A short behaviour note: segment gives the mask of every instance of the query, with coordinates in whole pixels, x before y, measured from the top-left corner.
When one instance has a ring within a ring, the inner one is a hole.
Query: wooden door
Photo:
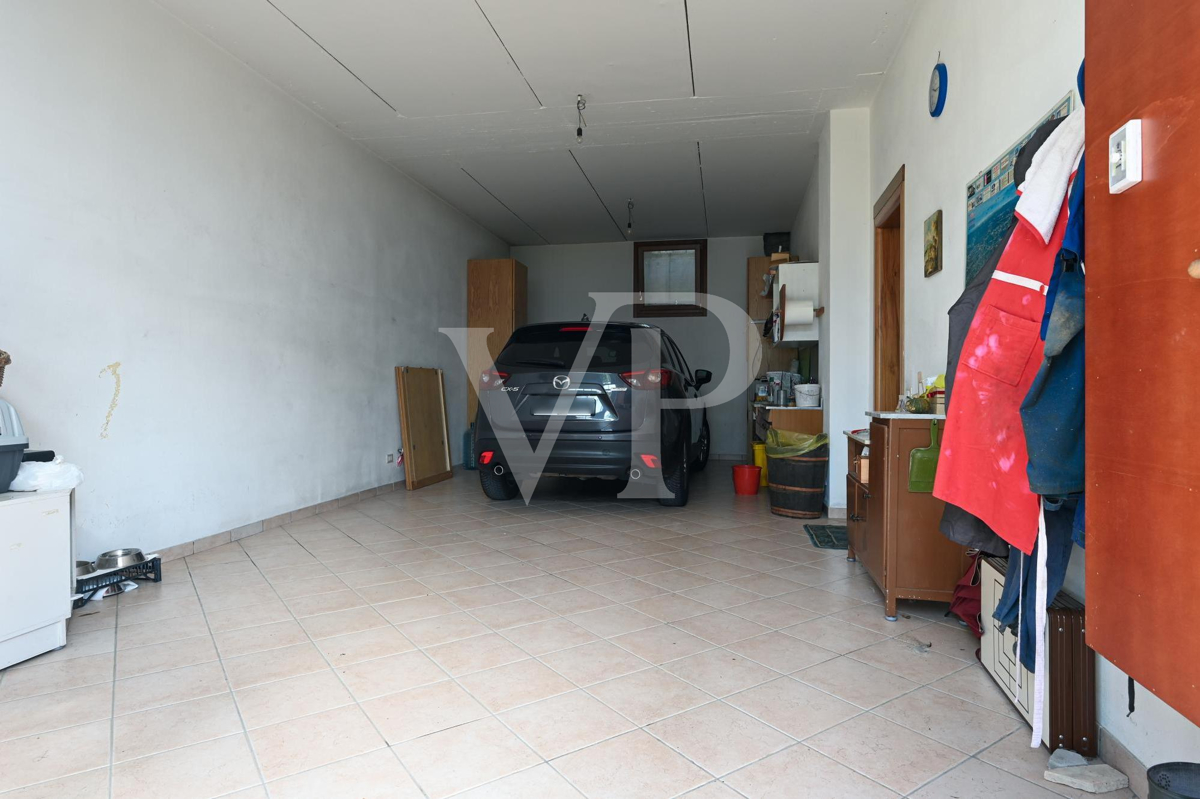
[[[874,296],[875,300],[874,331],[874,410],[889,411],[896,409],[898,397],[904,390],[903,355],[904,305],[904,166],[897,174],[874,205]]]
[[[498,355],[516,327],[525,323],[526,311],[526,267],[513,259],[474,259],[468,261],[467,294],[467,325],[473,328],[493,328],[487,339],[489,356],[493,361]],[[469,390],[468,395],[468,424],[474,422],[478,405],[477,388],[481,373],[488,365],[488,361],[470,352],[468,359]]]
[[[410,367],[396,367],[395,373],[399,413],[402,431],[406,485],[410,491],[451,477],[452,471],[442,370],[437,369]]]
[[[1088,0],[1086,7],[1086,460],[1086,591],[1088,644],[1192,721],[1200,724],[1200,635],[1194,634],[1194,620],[1200,616],[1196,521],[1200,516],[1200,429],[1196,413],[1200,366],[1200,221],[1195,193],[1200,177],[1200,81],[1200,4],[1192,0]],[[1142,119],[1143,182],[1116,196],[1107,192],[1108,136],[1131,118]]]
[[[889,429],[886,423],[875,421],[870,424],[869,486],[866,495],[866,521],[864,531],[864,552],[858,558],[880,587],[886,587],[884,570],[885,538],[885,522],[890,515],[889,506],[888,484],[891,477],[888,473]]]

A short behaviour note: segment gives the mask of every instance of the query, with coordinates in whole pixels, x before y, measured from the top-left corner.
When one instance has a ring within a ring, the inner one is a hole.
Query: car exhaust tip
[[[638,480],[640,478],[641,474],[640,470],[635,468],[636,469],[631,469],[629,475],[630,479],[634,480]]]
[[[498,464],[494,467],[493,471],[495,475],[500,476],[504,474],[505,470],[503,465]]]

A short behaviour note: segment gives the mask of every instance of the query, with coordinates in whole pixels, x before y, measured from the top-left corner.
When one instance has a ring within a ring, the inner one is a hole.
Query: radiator
[[[1051,751],[1064,747],[1090,757],[1098,755],[1095,701],[1095,654],[1085,643],[1085,607],[1061,591],[1048,610],[1047,628],[1048,656],[1047,690],[1043,718],[1043,742]],[[982,664],[1026,720],[1032,724],[1033,675],[1016,660],[1016,636],[997,622],[992,615],[1002,594],[1008,561],[1002,558],[983,557],[981,561],[981,607],[983,633],[980,656]]]

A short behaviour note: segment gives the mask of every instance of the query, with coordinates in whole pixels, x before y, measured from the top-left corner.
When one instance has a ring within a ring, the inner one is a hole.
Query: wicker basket
[[[11,358],[7,352],[0,350],[0,385],[2,385],[6,366],[12,363]]]

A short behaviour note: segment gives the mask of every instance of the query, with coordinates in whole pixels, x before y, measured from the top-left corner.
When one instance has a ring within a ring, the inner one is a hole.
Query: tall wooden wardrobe
[[[467,294],[467,325],[472,328],[493,328],[488,337],[488,351],[493,360],[498,356],[514,329],[527,323],[527,268],[514,258],[499,259],[473,259],[468,261]],[[488,364],[480,358],[472,358],[469,362],[470,389],[468,395],[467,424],[474,423],[478,404],[477,390],[479,377]]]

